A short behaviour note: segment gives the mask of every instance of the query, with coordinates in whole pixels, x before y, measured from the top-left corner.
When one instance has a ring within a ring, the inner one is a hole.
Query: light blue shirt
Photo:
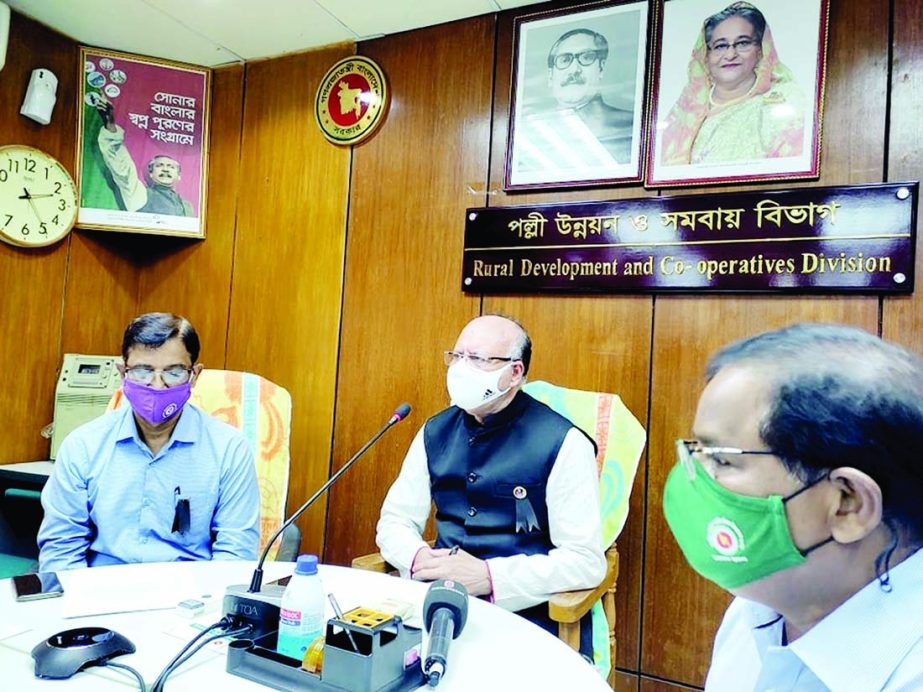
[[[140,437],[129,405],[79,427],[62,442],[52,474],[42,493],[44,518],[38,534],[40,570],[47,571],[124,563],[219,559],[256,559],[259,536],[259,491],[251,448],[239,431],[187,403],[167,444],[154,455]],[[177,499],[188,498],[191,520],[188,532],[173,532]]]
[[[923,690],[923,549],[918,551],[890,570],[891,592],[883,592],[877,578],[788,646],[781,646],[783,622],[780,614],[766,607],[738,597],[732,602],[717,633],[712,661],[705,687],[706,692],[828,692],[915,692]]]

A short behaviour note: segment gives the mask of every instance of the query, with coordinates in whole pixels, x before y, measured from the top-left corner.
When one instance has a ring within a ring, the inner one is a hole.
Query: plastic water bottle
[[[317,555],[307,554],[298,557],[294,574],[288,584],[282,597],[277,647],[279,653],[302,661],[307,648],[315,639],[323,634],[325,627],[325,611],[324,592],[317,569]]]

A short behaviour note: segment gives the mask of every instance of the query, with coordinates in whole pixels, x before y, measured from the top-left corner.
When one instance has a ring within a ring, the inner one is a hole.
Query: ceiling
[[[56,30],[82,44],[208,66],[259,59],[345,41],[357,41],[537,3],[536,0],[2,0],[14,10]]]

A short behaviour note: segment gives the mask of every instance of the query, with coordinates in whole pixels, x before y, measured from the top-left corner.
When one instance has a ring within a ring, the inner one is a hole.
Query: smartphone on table
[[[40,573],[21,575],[12,578],[12,583],[15,594],[15,600],[19,602],[55,597],[63,595],[63,588],[55,572],[40,572]]]

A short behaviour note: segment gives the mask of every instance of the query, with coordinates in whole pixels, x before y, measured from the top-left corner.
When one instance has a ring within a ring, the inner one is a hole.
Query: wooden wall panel
[[[895,0],[894,5],[894,19],[893,56],[891,82],[891,107],[889,124],[888,181],[920,180],[923,169],[923,149],[920,145],[920,114],[923,110],[923,87],[920,77],[923,72],[923,4],[916,0]],[[923,354],[923,299],[920,294],[923,283],[923,239],[918,230],[916,253],[916,292],[909,296],[884,299],[882,333],[884,338],[897,341]],[[921,209],[917,208],[918,226]]]
[[[615,676],[615,682],[613,688],[614,692],[639,692],[640,678],[636,675],[617,670]]]
[[[22,15],[12,11],[6,63],[0,75],[0,97],[4,106],[0,111],[0,144],[23,144],[41,149],[58,158],[72,174],[75,154],[75,123],[76,113],[74,102],[76,91],[75,78],[77,74],[78,56],[76,44],[71,40]],[[33,69],[43,67],[52,71],[59,79],[56,104],[53,109],[51,123],[44,126],[18,113]]]
[[[47,458],[49,443],[39,435],[40,429],[52,419],[52,406],[57,367],[60,363],[62,326],[61,322],[70,239],[65,240],[51,247],[31,250],[0,243],[0,319],[4,328],[0,332],[0,377],[4,383],[0,395],[0,405],[6,413],[8,434],[0,435],[0,463]],[[72,41],[16,13],[12,13],[7,60],[0,78],[0,145],[23,144],[43,150],[56,157],[73,175],[74,165],[74,77],[77,73],[77,49]],[[32,70],[39,66],[50,69],[59,77],[58,98],[50,125],[43,126],[18,114]]]
[[[0,336],[0,362],[6,386],[0,396],[17,434],[0,438],[0,462],[44,458],[49,444],[36,433],[50,418],[55,374],[62,350],[103,353],[117,350],[125,322],[140,310],[169,309],[187,313],[203,333],[205,364],[257,371],[289,388],[295,401],[289,507],[294,508],[373,433],[401,400],[415,405],[411,419],[388,434],[335,488],[326,511],[322,501],[302,522],[305,551],[321,551],[326,534],[326,561],[341,564],[374,548],[374,528],[381,502],[416,429],[446,402],[440,351],[450,346],[464,322],[482,312],[503,311],[522,319],[536,342],[533,377],[619,393],[649,431],[649,448],[634,488],[630,517],[620,540],[622,572],[618,594],[618,691],[675,692],[703,682],[713,636],[729,596],[690,571],[662,519],[661,488],[673,460],[673,440],[689,431],[708,353],[733,339],[802,319],[844,321],[876,332],[880,319],[884,335],[923,351],[919,298],[696,296],[469,296],[460,291],[463,211],[471,206],[630,198],[661,193],[638,185],[524,194],[501,191],[509,110],[513,17],[529,8],[401,34],[361,44],[360,50],[382,64],[394,95],[390,115],[378,135],[351,151],[326,144],[311,121],[314,89],[325,70],[354,47],[343,46],[218,70],[214,86],[208,238],[202,243],[81,230],[53,248],[29,252],[0,246],[0,316],[9,327]],[[923,10],[915,0],[832,1],[821,179],[796,186],[832,185],[918,178],[921,164],[917,115],[923,105],[923,90],[915,77],[923,67]],[[8,63],[0,77],[0,122],[0,143],[26,143],[50,152],[74,168],[74,81],[78,55],[74,43],[14,14]],[[30,70],[41,63],[61,77],[53,124],[43,128],[17,114]],[[736,187],[678,190],[666,194],[719,193]],[[888,65],[888,25],[894,26],[893,63]]]
[[[240,185],[227,344],[227,368],[254,371],[287,388],[293,396],[292,459],[288,506],[292,511],[328,476],[333,415],[345,236],[349,150],[329,145],[311,119],[315,89],[330,65],[351,52],[352,46],[343,45],[247,65],[240,161]],[[320,552],[323,540],[324,502],[320,502],[301,521],[304,552]]]
[[[682,685],[668,681],[654,679],[643,676],[640,680],[640,692],[693,692],[701,688]]]
[[[61,313],[67,252],[67,240],[51,249],[25,250],[0,243],[0,275],[3,279],[0,294],[0,316],[3,326],[0,330],[0,377],[4,383],[0,395],[0,404],[6,412],[7,432],[0,436],[0,464],[48,458],[49,442],[40,436],[41,428],[52,420],[54,389],[61,345]]]
[[[649,349],[654,300],[649,296],[619,297],[600,296],[577,298],[545,295],[516,298],[485,298],[484,311],[504,312],[520,318],[533,335],[537,356],[533,379],[545,379],[585,389],[618,393],[643,425],[647,428]],[[510,108],[513,23],[516,16],[535,11],[535,7],[499,15],[493,114],[489,206],[633,198],[655,195],[657,191],[645,191],[638,185],[582,190],[505,193],[503,185]],[[617,619],[617,664],[622,667],[638,670],[640,650],[641,583],[646,479],[646,451],[632,490],[630,515],[619,539],[620,573],[616,599]],[[558,352],[568,355],[564,358],[556,357]],[[540,358],[544,348],[548,358]]]
[[[533,362],[528,376],[533,380],[546,380],[574,388],[617,393],[643,426],[647,428],[648,391],[652,316],[649,297],[567,297],[547,296],[490,296],[484,298],[483,313],[498,312],[516,317],[526,326],[533,340]],[[644,513],[644,490],[646,483],[646,451],[644,452],[632,490],[629,517],[618,540],[620,563],[616,605],[617,666],[637,670],[638,658]]]
[[[139,236],[97,231],[93,232],[80,230],[72,233],[63,316],[63,352],[93,354],[119,354],[125,325],[137,314],[137,302],[139,274],[135,256]]]
[[[383,497],[395,477],[414,433],[430,415],[447,406],[442,350],[450,349],[463,325],[478,313],[478,300],[461,294],[461,262],[464,209],[484,202],[467,191],[475,180],[482,190],[487,171],[494,20],[487,16],[362,43],[361,51],[382,65],[392,88],[391,112],[377,136],[354,151],[342,337],[333,464],[336,469],[386,421],[396,405],[405,400],[415,407],[410,419],[392,431],[333,488],[328,516],[326,561],[346,565],[352,557],[375,550],[374,531]]]
[[[148,254],[140,270],[138,296],[138,312],[169,311],[184,315],[195,325],[203,347],[200,359],[207,367],[224,368],[228,333],[228,321],[240,172],[240,148],[243,108],[244,69],[241,64],[214,71],[212,83],[211,117],[206,240],[200,241],[172,238],[151,238],[147,240]]]
[[[835,185],[883,181],[885,155],[884,143],[887,121],[888,24],[885,20],[890,14],[888,0],[871,0],[860,2],[830,2],[830,27],[828,45],[826,94],[824,114],[821,170],[822,176],[816,185]],[[857,41],[856,36],[862,34],[862,41]]]

